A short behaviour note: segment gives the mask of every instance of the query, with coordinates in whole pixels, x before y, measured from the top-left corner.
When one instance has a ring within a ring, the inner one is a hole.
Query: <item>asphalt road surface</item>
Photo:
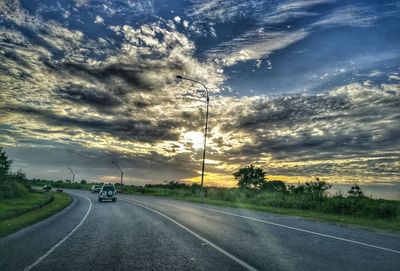
[[[239,209],[197,204],[156,197],[125,195],[120,195],[117,202],[97,202],[97,196],[84,191],[68,190],[74,200],[72,204],[61,212],[32,226],[0,239],[0,270],[155,270],[342,270],[400,270],[400,235],[381,232],[377,232],[313,221],[291,216],[284,216]]]

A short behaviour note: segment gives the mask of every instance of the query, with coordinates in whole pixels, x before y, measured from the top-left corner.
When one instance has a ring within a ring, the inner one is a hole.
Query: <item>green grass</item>
[[[50,193],[29,193],[26,197],[13,199],[0,202],[0,237],[8,234],[35,223],[48,217],[60,211],[71,203],[72,199],[69,195],[62,193],[48,192]]]
[[[53,198],[50,194],[38,193],[30,193],[23,197],[11,199],[0,201],[0,221],[10,218],[18,216],[33,210],[41,207],[51,202]]]

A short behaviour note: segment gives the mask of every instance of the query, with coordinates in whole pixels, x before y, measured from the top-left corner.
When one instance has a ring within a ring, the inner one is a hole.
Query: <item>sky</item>
[[[77,180],[115,182],[119,180],[119,169],[111,162],[116,161],[123,170],[125,183],[139,185],[175,180],[192,183],[200,181],[206,103],[204,90],[200,84],[175,79],[178,74],[201,82],[209,88],[210,102],[209,131],[207,142],[205,186],[235,186],[232,172],[251,163],[266,169],[270,180],[281,180],[292,183],[312,181],[314,177],[333,183],[400,184],[400,1],[283,0],[279,1],[205,0],[136,0],[0,0],[0,144],[14,162],[13,170],[22,169],[30,178],[71,179],[70,167],[75,171]]]

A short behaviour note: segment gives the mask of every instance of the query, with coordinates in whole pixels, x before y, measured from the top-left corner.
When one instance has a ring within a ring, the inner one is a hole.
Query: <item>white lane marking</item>
[[[86,219],[90,212],[92,207],[92,203],[90,199],[89,198],[85,196],[85,197],[89,202],[89,207],[85,215],[77,226],[67,235],[49,250],[42,256],[39,258],[33,263],[25,268],[24,271],[28,271],[35,267],[37,265],[44,259],[47,257],[57,248],[70,237],[83,223]]]
[[[251,266],[245,262],[236,257],[225,250],[221,248],[205,238],[196,233],[180,223],[166,215],[151,208],[136,202],[122,199],[120,200],[136,205],[141,206],[141,207],[149,210],[169,220],[190,233],[205,243],[206,243],[221,253],[228,257],[248,270],[255,271],[257,271],[257,269]]]
[[[205,207],[197,206],[189,204],[181,203],[183,205],[189,206],[191,207],[203,209],[211,211],[225,214],[242,218],[267,224],[284,228],[307,233],[324,237],[339,240],[356,244],[364,246],[382,250],[400,254],[400,251],[383,247],[378,246],[366,243],[348,239],[326,234],[316,232],[295,227],[293,227],[281,224],[259,219],[246,216],[240,215],[233,213],[214,209]]]

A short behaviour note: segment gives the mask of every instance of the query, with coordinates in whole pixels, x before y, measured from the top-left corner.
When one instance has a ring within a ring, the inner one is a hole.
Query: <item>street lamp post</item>
[[[72,183],[76,182],[75,181],[75,174],[73,170],[69,167],[66,168],[69,169],[72,174],[73,178]]]
[[[116,165],[117,168],[121,171],[121,175],[120,180],[121,186],[122,188],[123,180],[123,171],[118,164],[118,163],[113,161],[112,164]]]
[[[202,164],[201,183],[201,203],[205,202],[204,201],[204,192],[203,185],[204,177],[205,165],[206,147],[206,143],[208,127],[209,104],[209,95],[207,87],[201,82],[193,79],[184,77],[180,75],[178,75],[175,77],[182,80],[186,80],[191,81],[195,83],[197,83],[203,86],[205,90],[206,94],[206,115],[205,122],[204,139],[203,158]]]

